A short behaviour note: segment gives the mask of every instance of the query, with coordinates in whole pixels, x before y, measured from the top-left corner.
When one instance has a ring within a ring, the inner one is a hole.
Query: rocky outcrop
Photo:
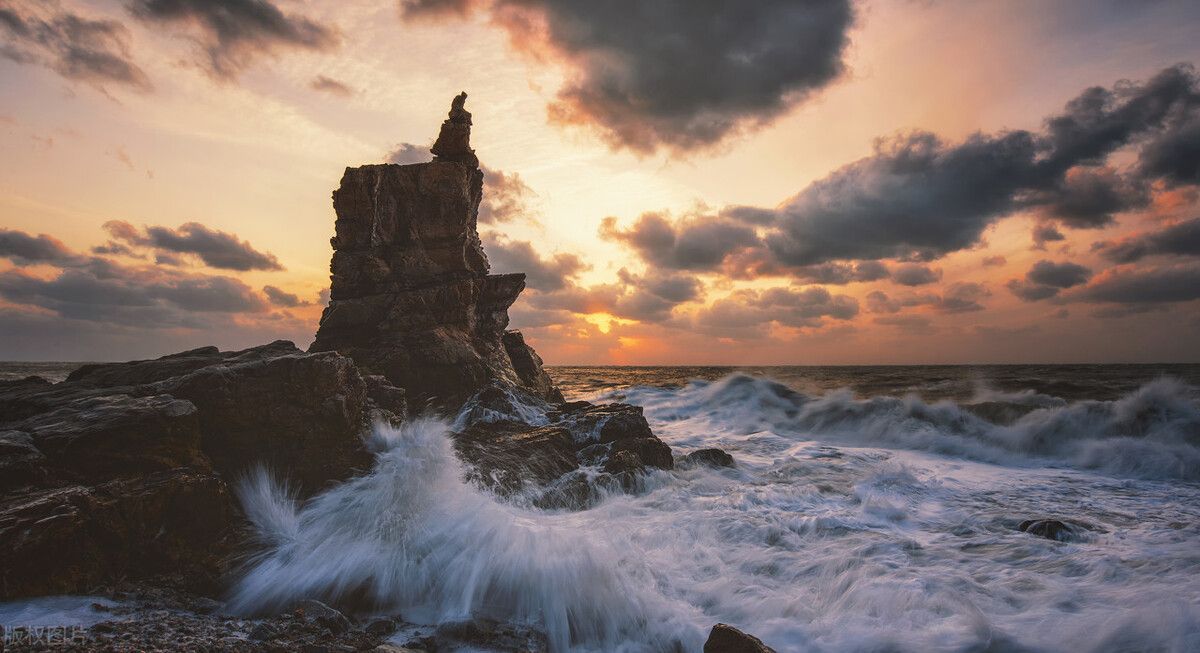
[[[774,649],[769,647],[757,638],[726,624],[718,623],[712,629],[703,649],[704,653],[775,653]]]
[[[250,466],[265,465],[285,478],[302,497],[368,468],[372,459],[361,437],[371,418],[401,419],[405,411],[404,392],[380,378],[364,379],[351,360],[333,352],[307,354],[284,341],[231,353],[206,347],[149,361],[85,366],[57,385],[32,378],[0,385],[0,549],[10,553],[0,565],[0,598],[60,592],[83,592],[100,583],[170,574],[191,587],[214,592],[228,558],[235,553],[242,521],[229,488]]]
[[[700,466],[716,468],[730,468],[735,467],[735,461],[731,455],[719,448],[707,448],[694,451],[687,454],[680,460],[679,466],[684,467],[696,467]]]
[[[654,469],[669,470],[675,466],[670,448],[653,434],[640,407],[617,403],[597,405],[586,402],[552,404],[516,388],[493,383],[469,399],[460,412],[453,435],[458,454],[469,466],[468,477],[477,484],[496,493],[541,507],[577,509],[587,507],[611,491],[636,491],[644,474]]]
[[[508,310],[525,286],[524,274],[492,275],[477,232],[478,209],[482,196],[483,174],[469,145],[471,118],[464,108],[465,94],[456,97],[433,150],[435,161],[409,165],[369,165],[347,169],[332,197],[336,218],[331,267],[331,300],[324,312],[311,352],[337,351],[352,358],[366,373],[382,375],[419,403],[431,399],[444,408],[454,408],[486,384],[496,380],[524,388],[543,399],[562,400],[536,355],[517,332],[507,332]]]

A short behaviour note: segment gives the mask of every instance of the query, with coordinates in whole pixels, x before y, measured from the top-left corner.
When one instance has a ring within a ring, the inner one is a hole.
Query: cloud
[[[933,305],[939,311],[950,313],[958,313],[978,311],[986,308],[980,301],[992,294],[983,284],[971,282],[955,282],[945,288],[942,295]]]
[[[58,2],[32,2],[7,0],[0,5],[0,32],[5,38],[0,48],[0,56],[22,64],[37,63],[54,71],[66,79],[85,82],[102,89],[115,85],[146,93],[154,87],[146,74],[132,59],[129,46],[129,32],[120,22],[86,17],[63,10]]]
[[[1050,242],[1064,241],[1066,237],[1054,224],[1048,223],[1037,224],[1032,233],[1033,240],[1035,244],[1035,249],[1041,250],[1045,249],[1045,243]]]
[[[542,258],[529,242],[510,240],[492,233],[484,233],[483,238],[484,247],[493,271],[498,273],[517,272],[525,273],[528,287],[541,291],[553,291],[563,289],[582,271],[588,268],[579,257],[573,254],[559,253],[547,259]]]
[[[1118,263],[1129,263],[1137,261],[1148,256],[1163,255],[1193,256],[1200,257],[1200,217],[1172,225],[1158,231],[1134,235],[1119,241],[1098,243],[1092,247],[1106,258]]]
[[[404,165],[429,162],[433,159],[428,147],[422,147],[409,143],[398,143],[394,149],[385,156],[385,162],[393,164]]]
[[[1142,149],[1139,159],[1140,173],[1149,178],[1163,179],[1171,187],[1182,185],[1200,185],[1200,116],[1193,116],[1186,121],[1169,129]]]
[[[717,336],[739,338],[764,337],[772,325],[799,329],[820,327],[829,319],[844,321],[852,320],[859,313],[859,304],[853,297],[833,294],[821,287],[787,288],[778,287],[761,291],[745,289],[736,291],[697,311],[691,328]]]
[[[703,286],[695,277],[685,274],[652,271],[645,275],[634,275],[623,269],[618,273],[624,292],[615,299],[610,312],[619,317],[637,320],[641,322],[662,323],[669,320],[675,307],[684,303],[702,299]]]
[[[1138,180],[1123,177],[1110,167],[1095,168],[1076,168],[1071,170],[1052,188],[1038,194],[1033,202],[1042,206],[1044,214],[1074,228],[1097,228],[1109,225],[1114,221],[1114,214],[1147,206],[1150,200],[1148,188]]]
[[[19,270],[10,270],[0,273],[0,296],[12,303],[47,310],[65,318],[149,328],[180,326],[188,327],[213,326],[202,318],[206,314],[258,313],[266,310],[266,303],[245,284],[231,277],[166,273],[156,268],[130,268],[98,260],[94,266],[68,269],[49,279],[29,275]]]
[[[1050,118],[1043,132],[1014,131],[995,134],[975,134],[953,145],[928,132],[916,132],[877,141],[873,155],[850,164],[813,183],[780,207],[766,240],[772,253],[784,264],[801,266],[839,260],[929,260],[976,245],[987,226],[1017,210],[1040,207],[1070,226],[1097,226],[1111,219],[1111,213],[1143,202],[1137,187],[1095,166],[1121,147],[1141,138],[1149,138],[1200,108],[1200,93],[1195,72],[1190,66],[1174,66],[1142,83],[1120,82],[1111,89],[1090,88],[1068,103],[1063,112]]]
[[[529,217],[531,213],[527,203],[535,193],[521,178],[518,173],[507,173],[503,171],[481,166],[484,176],[484,191],[479,210],[478,221],[484,224],[496,224]]]
[[[269,0],[130,0],[128,8],[133,17],[148,23],[181,27],[189,33],[202,54],[199,65],[216,78],[230,81],[262,55],[272,55],[283,49],[301,49],[324,51],[334,48],[340,40],[336,30],[319,24],[303,16],[286,14]]]
[[[717,216],[694,216],[673,222],[663,213],[643,213],[628,230],[619,228],[615,218],[609,216],[603,220],[599,232],[601,238],[621,243],[633,249],[649,264],[671,270],[714,270],[732,253],[740,249],[756,245],[759,241],[754,229],[741,222]]]
[[[120,221],[110,221],[103,224],[114,240],[121,241],[137,247],[148,247],[159,251],[159,260],[165,264],[178,265],[181,261],[169,253],[196,255],[209,267],[239,271],[260,270],[282,270],[283,268],[274,255],[256,250],[250,244],[231,233],[215,230],[196,222],[185,223],[176,229],[160,226],[147,226],[140,231],[128,222]]]
[[[0,257],[8,258],[20,263],[30,264],[45,263],[59,265],[73,265],[79,262],[82,258],[57,239],[46,234],[33,236],[21,231],[0,228]]]
[[[1070,262],[1057,263],[1046,260],[1040,260],[1034,264],[1026,274],[1024,279],[1012,279],[1006,285],[1010,291],[1020,299],[1030,302],[1038,301],[1058,296],[1061,290],[1085,284],[1092,276],[1092,272],[1089,268]]]
[[[919,315],[889,315],[873,318],[874,323],[886,326],[894,327],[903,332],[911,334],[928,334],[936,331],[936,328],[932,326],[931,320],[927,317]]]
[[[998,255],[986,257],[981,260],[982,267],[996,267],[1005,265],[1007,262],[1006,256]]]
[[[355,94],[355,90],[341,81],[329,77],[324,75],[319,75],[310,82],[309,87],[313,90],[323,92],[342,97],[349,97]]]
[[[1189,263],[1171,266],[1136,269],[1116,269],[1096,279],[1079,293],[1076,298],[1094,302],[1108,302],[1118,304],[1158,304],[1184,302],[1200,299],[1200,264]]]
[[[839,77],[844,67],[842,59],[854,17],[850,0],[764,0],[748,3],[725,0],[680,0],[597,2],[590,0],[499,0],[468,2],[461,0],[401,0],[402,14],[411,18],[466,15],[473,9],[489,8],[492,22],[507,31],[515,47],[564,68],[564,81],[548,111],[555,122],[593,127],[611,146],[646,153],[663,148],[679,152],[710,147],[739,132],[764,126]]]
[[[288,308],[310,305],[311,303],[300,299],[298,295],[286,292],[279,288],[271,285],[266,285],[261,289],[271,304],[281,307]]]
[[[935,270],[923,265],[912,263],[906,263],[898,266],[892,271],[891,276],[892,281],[898,284],[908,286],[915,286],[924,285],[936,282],[940,280],[942,276],[941,270]]]

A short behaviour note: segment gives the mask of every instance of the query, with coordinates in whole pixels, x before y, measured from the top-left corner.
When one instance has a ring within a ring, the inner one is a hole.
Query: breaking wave
[[[1084,400],[1071,403],[1035,392],[1004,393],[983,390],[968,402],[926,402],[916,396],[856,398],[848,389],[808,397],[770,379],[735,373],[715,382],[694,382],[681,389],[636,387],[608,396],[644,406],[649,417],[662,422],[703,422],[704,428],[749,434],[767,432],[784,437],[812,439],[850,445],[919,450],[982,461],[1015,465],[1065,465],[1129,478],[1200,480],[1200,407],[1195,388],[1172,379],[1158,379],[1115,401]]]
[[[370,441],[379,452],[376,467],[369,475],[346,482],[299,506],[285,487],[261,470],[244,480],[238,493],[266,548],[236,585],[229,607],[241,613],[275,613],[302,599],[316,598],[340,604],[356,604],[365,610],[402,614],[410,622],[436,624],[481,618],[534,626],[545,632],[554,651],[579,645],[596,650],[663,650],[680,641],[693,645],[701,633],[661,610],[648,569],[606,542],[588,537],[578,526],[579,516],[525,510],[503,503],[467,484],[448,438],[448,423],[420,418],[397,428],[376,424]]]

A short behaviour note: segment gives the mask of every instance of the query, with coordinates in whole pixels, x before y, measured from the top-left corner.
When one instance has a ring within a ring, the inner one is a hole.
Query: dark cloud
[[[148,23],[179,26],[189,32],[203,55],[198,63],[217,79],[233,79],[261,55],[270,55],[287,48],[326,51],[336,46],[340,40],[336,30],[319,24],[302,16],[286,14],[269,0],[130,0],[127,7],[133,16]]]
[[[985,267],[993,267],[1002,266],[1007,263],[1006,257],[999,255],[986,257],[981,260],[981,264]]]
[[[124,244],[118,243],[112,240],[110,240],[103,245],[91,247],[91,253],[99,255],[118,255],[136,257],[138,256],[131,247]]]
[[[1096,168],[1076,168],[1071,170],[1052,188],[1037,194],[1032,203],[1042,205],[1044,214],[1074,228],[1097,228],[1112,224],[1115,214],[1126,211],[1147,206],[1150,198],[1148,188],[1138,180],[1124,177],[1111,168],[1100,167]]]
[[[1191,66],[1174,66],[1143,83],[1120,82],[1111,89],[1092,88],[1071,101],[1063,112],[1049,119],[1044,132],[1015,131],[992,135],[976,134],[957,144],[948,144],[933,134],[920,132],[878,141],[873,156],[854,162],[811,184],[776,211],[776,228],[766,238],[772,252],[785,265],[810,265],[828,261],[888,259],[929,260],[976,245],[987,226],[1016,210],[1040,207],[1070,226],[1096,226],[1110,220],[1111,213],[1144,203],[1145,198],[1137,184],[1095,166],[1121,147],[1153,135],[1200,109],[1197,77]]]
[[[287,308],[293,308],[308,305],[311,303],[300,299],[298,295],[286,292],[279,288],[271,285],[266,285],[261,289],[272,305]]]
[[[1092,271],[1084,266],[1068,262],[1058,263],[1041,259],[1032,266],[1023,279],[1012,279],[1006,285],[1013,294],[1025,301],[1038,301],[1058,296],[1061,290],[1085,284],[1092,277]]]
[[[406,16],[465,15],[472,8],[490,7],[493,22],[507,30],[515,46],[566,67],[565,80],[549,110],[553,121],[595,127],[611,145],[647,153],[663,148],[679,151],[708,147],[735,133],[770,123],[812,93],[830,84],[843,70],[842,58],[853,16],[850,0],[761,0],[751,3],[730,0],[680,0],[596,2],[592,0],[497,0],[468,3],[461,0],[401,0],[401,7]]]
[[[82,258],[64,245],[61,241],[46,234],[33,236],[21,231],[0,228],[0,257],[11,259],[19,263],[44,263],[58,265],[74,265]]]
[[[651,265],[673,270],[714,270],[733,252],[759,243],[753,228],[739,221],[715,216],[695,216],[672,223],[663,213],[643,213],[629,229],[619,229],[615,217],[604,218],[600,228],[600,237],[629,246]]]
[[[1050,242],[1062,241],[1066,239],[1065,235],[1053,224],[1049,223],[1042,223],[1035,226],[1032,236],[1036,249],[1045,249],[1045,243]]]
[[[550,291],[561,290],[570,284],[571,280],[587,267],[579,257],[573,254],[560,253],[545,259],[540,256],[529,242],[509,240],[491,233],[485,233],[483,237],[484,247],[493,271],[498,273],[519,272],[525,273],[528,287],[541,291]]]
[[[610,312],[614,315],[643,322],[660,323],[669,320],[675,307],[683,303],[702,299],[703,285],[691,275],[653,271],[646,275],[638,276],[623,269],[618,272],[623,291],[614,301]]]
[[[120,221],[108,221],[103,226],[115,240],[122,241],[136,247],[148,247],[157,250],[161,261],[166,264],[177,265],[183,262],[170,254],[188,254],[197,256],[209,267],[241,271],[258,270],[282,270],[283,268],[274,255],[254,249],[250,243],[240,239],[234,234],[211,229],[197,222],[185,223],[176,229],[160,226],[145,227],[140,231],[128,222]]]
[[[1200,256],[1200,218],[1195,218],[1165,228],[1158,231],[1135,235],[1120,241],[1098,243],[1093,247],[1105,257],[1117,263],[1128,263],[1138,261],[1147,256],[1162,255]]]
[[[1193,116],[1188,120],[1173,127],[1148,144],[1140,153],[1139,166],[1140,172],[1147,177],[1165,180],[1168,186],[1189,185],[1200,185],[1200,116]]]
[[[220,313],[225,314],[263,312],[267,305],[254,291],[237,279],[220,276],[165,274],[158,268],[129,268],[106,262],[94,266],[63,270],[56,277],[49,279],[28,275],[16,269],[0,273],[0,296],[12,303],[47,310],[65,318],[152,328],[177,326],[196,327],[208,324],[198,314]]]
[[[1061,288],[1068,288],[1086,283],[1092,274],[1091,270],[1083,266],[1069,262],[1057,263],[1046,260],[1040,260],[1034,264],[1027,273],[1026,277],[1030,282]]]
[[[57,2],[28,2],[21,0],[4,0],[0,5],[0,31],[5,37],[0,49],[0,56],[19,63],[37,63],[48,67],[67,79],[86,82],[101,88],[117,85],[144,92],[152,90],[152,84],[142,69],[133,62],[130,52],[128,30],[118,21],[92,19],[63,10]]]
[[[1131,269],[1117,269],[1096,279],[1075,297],[1088,301],[1121,304],[1157,304],[1182,302],[1200,299],[1200,265],[1194,263],[1162,267]]]
[[[940,280],[942,276],[941,270],[935,270],[923,265],[912,263],[906,263],[898,266],[892,270],[891,275],[892,281],[898,284],[908,286],[915,286],[924,285],[936,282]]]
[[[310,82],[309,87],[313,90],[323,92],[342,97],[349,97],[355,94],[354,89],[342,82],[324,75],[319,75]]]

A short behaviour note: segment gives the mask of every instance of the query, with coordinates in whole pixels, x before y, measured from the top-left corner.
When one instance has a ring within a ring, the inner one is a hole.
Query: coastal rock
[[[30,444],[44,456],[44,465],[58,471],[62,477],[76,481],[101,481],[188,466],[206,470],[209,464],[200,449],[201,438],[196,408],[192,403],[162,394],[138,397],[118,393],[110,396],[87,397],[68,402],[59,408],[29,418],[10,427],[30,435]]]
[[[682,467],[689,467],[704,466],[716,468],[730,468],[735,467],[735,461],[731,455],[719,448],[707,448],[691,452],[685,455],[678,464]]]
[[[703,649],[704,653],[775,653],[774,649],[769,647],[757,638],[726,624],[718,623],[712,629]]]
[[[97,584],[123,578],[134,579],[166,574],[184,579],[185,584],[201,591],[215,591],[234,522],[233,506],[225,483],[208,472],[178,469],[131,479],[122,479],[94,486],[70,486],[34,492],[0,502],[0,550],[5,551],[5,561],[0,570],[0,597],[9,598],[34,595],[88,592]]]
[[[304,497],[333,481],[345,479],[370,466],[372,459],[360,439],[366,425],[367,387],[352,361],[335,353],[308,354],[298,353],[271,358],[239,357],[152,385],[153,390],[189,401],[196,406],[203,451],[225,478],[234,478],[250,466],[264,465],[295,484]]]
[[[469,145],[470,115],[463,107],[465,94],[456,98],[434,149],[435,161],[409,165],[370,165],[347,169],[332,199],[336,216],[331,267],[331,297],[310,352],[337,351],[352,358],[365,373],[382,375],[418,406],[430,400],[444,408],[454,408],[493,379],[521,387],[544,399],[562,400],[534,353],[517,333],[507,334],[508,310],[525,286],[524,274],[491,275],[476,227],[484,176]]]

